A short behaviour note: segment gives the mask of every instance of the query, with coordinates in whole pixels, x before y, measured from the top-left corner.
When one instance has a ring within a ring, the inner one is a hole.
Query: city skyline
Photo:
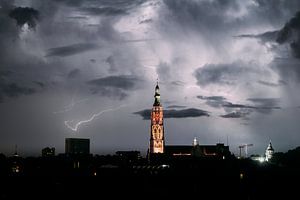
[[[19,152],[26,155],[39,155],[44,146],[55,147],[57,152],[64,152],[64,138],[89,138],[91,142],[91,152],[95,154],[112,153],[118,150],[137,150],[145,154],[149,146],[150,128],[150,115],[153,102],[154,89],[158,77],[164,116],[164,135],[166,144],[183,145],[191,145],[195,136],[203,144],[229,143],[231,153],[238,155],[240,144],[254,144],[249,150],[249,154],[264,154],[271,139],[275,151],[285,151],[299,146],[300,118],[299,66],[300,2],[296,0],[286,1],[242,1],[198,0],[188,1],[168,0],[98,1],[92,0],[60,1],[18,0],[12,1],[0,0],[0,92],[0,152],[13,155],[17,143]]]

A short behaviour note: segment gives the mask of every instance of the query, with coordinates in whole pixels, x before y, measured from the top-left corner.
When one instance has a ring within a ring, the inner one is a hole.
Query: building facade
[[[164,139],[164,133],[163,114],[163,108],[160,101],[159,84],[158,86],[158,82],[155,88],[154,102],[153,107],[151,113],[151,123],[150,142],[150,146],[149,148],[150,154],[160,154],[164,153],[164,148],[165,144]]]
[[[79,138],[66,138],[65,141],[65,152],[66,154],[77,155],[86,155],[90,154],[90,141],[89,139]]]

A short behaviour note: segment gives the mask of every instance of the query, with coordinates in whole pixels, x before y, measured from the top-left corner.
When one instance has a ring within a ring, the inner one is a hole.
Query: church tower
[[[163,116],[163,109],[160,102],[160,96],[158,82],[155,88],[155,93],[154,98],[155,98],[153,106],[151,113],[151,122],[150,149],[150,154],[163,153],[164,153],[164,135]]]
[[[274,153],[274,149],[273,149],[271,141],[270,142],[266,150],[265,155],[265,159],[266,161],[270,161],[272,158]]]

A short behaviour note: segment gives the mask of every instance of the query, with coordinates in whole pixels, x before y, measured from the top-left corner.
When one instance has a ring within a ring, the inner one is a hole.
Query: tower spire
[[[161,104],[160,103],[160,94],[159,90],[158,79],[157,80],[157,85],[156,83],[154,98],[155,98],[153,106],[151,113],[151,124],[150,143],[150,154],[164,153],[164,133],[163,114],[163,109]]]
[[[155,98],[153,106],[160,106],[160,94],[159,90],[158,79],[157,80],[157,84],[155,88],[155,93],[154,98]]]

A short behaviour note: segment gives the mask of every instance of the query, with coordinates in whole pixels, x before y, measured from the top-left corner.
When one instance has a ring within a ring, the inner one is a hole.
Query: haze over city
[[[164,109],[164,134],[166,144],[191,145],[195,136],[201,144],[228,143],[231,152],[237,154],[241,144],[253,144],[248,153],[263,154],[271,139],[275,151],[285,151],[299,146],[300,118],[300,93],[299,89],[300,67],[300,1],[296,0],[283,1],[251,0],[240,1],[214,0],[191,0],[187,1],[173,0],[134,0],[130,1],[80,0],[0,0],[0,152],[10,155],[14,153],[16,144],[21,155],[39,155],[42,148],[49,146],[55,147],[57,152],[64,152],[65,138],[89,138],[91,142],[91,153],[109,153],[118,150],[138,150],[145,154],[149,146],[150,128],[150,112],[154,99],[154,90],[158,78],[160,88],[161,102]]]

